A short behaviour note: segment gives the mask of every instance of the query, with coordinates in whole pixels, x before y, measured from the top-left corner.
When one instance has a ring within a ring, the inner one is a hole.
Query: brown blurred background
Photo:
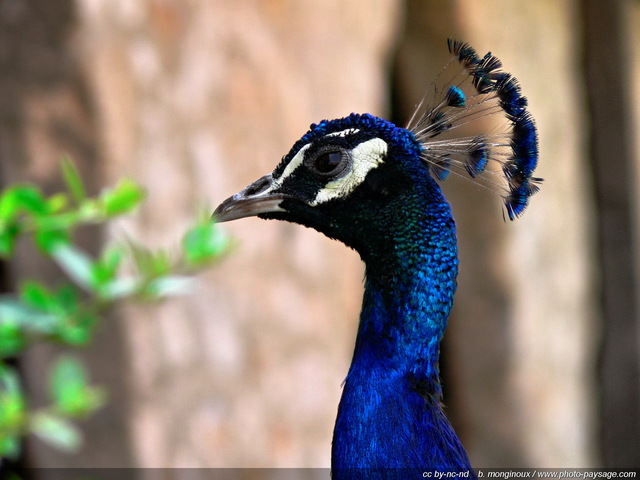
[[[348,0],[0,0],[0,187],[25,178],[56,190],[60,155],[70,153],[95,192],[124,175],[138,179],[150,192],[144,208],[130,221],[84,239],[90,248],[125,231],[152,245],[169,245],[177,239],[204,200],[212,207],[271,169],[311,122],[366,111],[402,123],[447,59],[447,36],[470,42],[481,53],[491,50],[520,81],[539,127],[543,188],[521,220],[503,223],[498,197],[453,179],[445,186],[459,225],[462,264],[456,302],[443,349],[443,372],[447,409],[476,467],[580,467],[640,465],[639,331],[637,234],[640,68],[640,1],[590,0]],[[124,309],[104,324],[94,348],[85,352],[95,380],[110,390],[110,403],[85,425],[87,443],[78,455],[59,454],[35,440],[29,443],[25,461],[28,466],[242,467],[328,467],[332,429],[343,380],[350,361],[361,298],[363,268],[356,254],[310,230],[283,223],[249,219],[223,226],[239,242],[235,252],[205,275],[196,294],[151,308]],[[47,365],[48,349],[36,347],[21,362],[33,398],[45,395],[42,374]],[[3,289],[35,271],[55,279],[38,258],[24,257],[1,267]]]

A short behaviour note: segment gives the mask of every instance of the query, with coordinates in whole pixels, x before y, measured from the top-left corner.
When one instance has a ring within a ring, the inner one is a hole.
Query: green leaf
[[[69,200],[67,194],[63,193],[58,193],[53,195],[47,199],[47,203],[49,212],[54,214],[62,211],[68,206]]]
[[[7,323],[16,323],[24,333],[32,332],[42,334],[50,334],[56,331],[58,320],[56,316],[30,304],[23,297],[22,301],[9,296],[4,296],[0,298],[0,324]]]
[[[5,392],[13,394],[18,393],[20,390],[19,378],[15,370],[0,362],[0,394]]]
[[[55,305],[60,313],[68,314],[77,312],[79,309],[79,293],[77,289],[71,285],[66,284],[58,288],[54,295]]]
[[[82,402],[82,393],[86,387],[86,376],[83,368],[78,361],[70,357],[62,357],[54,366],[51,382],[52,395],[56,406],[59,410],[65,413],[70,413],[75,411]]]
[[[81,213],[77,211],[68,211],[56,214],[50,213],[44,216],[39,217],[33,221],[36,229],[37,230],[62,230],[66,231],[79,225],[84,220],[81,216]]]
[[[130,211],[137,207],[144,197],[144,190],[136,183],[129,179],[123,179],[113,188],[105,192],[101,197],[106,215],[110,217],[122,214]]]
[[[35,235],[35,241],[39,248],[44,252],[51,255],[53,251],[63,244],[69,244],[70,240],[69,234],[64,230],[38,230]]]
[[[18,459],[20,452],[20,441],[18,433],[13,434],[9,433],[10,432],[5,433],[0,430],[0,458]],[[19,480],[19,477],[14,477],[14,479]]]
[[[128,238],[127,246],[132,255],[135,266],[140,276],[147,278],[152,278],[170,273],[173,269],[171,258],[167,251],[160,249],[155,251],[143,246]]]
[[[195,281],[192,277],[175,275],[168,275],[153,280],[145,287],[145,293],[153,298],[159,298],[169,296],[191,293],[194,289]]]
[[[94,266],[92,259],[86,254],[76,247],[69,244],[58,243],[51,253],[52,256],[56,262],[70,278],[78,285],[91,293],[95,289],[93,272]]]
[[[20,297],[26,304],[40,310],[47,311],[51,311],[52,299],[52,293],[43,285],[35,281],[25,281],[20,288]]]
[[[106,221],[106,214],[103,207],[101,199],[87,198],[79,205],[77,210],[73,212],[78,218],[78,223],[83,222],[90,223],[88,222],[98,223],[102,223]]]
[[[97,318],[95,313],[81,304],[78,290],[71,285],[64,285],[55,292],[51,292],[41,285],[35,282],[26,282],[22,288],[21,297],[25,303],[25,307],[32,307],[48,313],[38,315],[38,311],[30,318],[22,320],[23,327],[38,333],[48,333],[54,338],[64,343],[72,345],[85,345],[91,338]],[[19,306],[9,304],[8,308],[13,307],[18,314],[22,313]],[[0,312],[3,305],[0,301]]]
[[[46,442],[62,450],[69,452],[76,452],[81,445],[82,438],[79,429],[71,422],[57,415],[42,411],[34,414],[31,419],[31,431]]]
[[[94,282],[97,287],[105,287],[116,279],[117,273],[123,258],[123,251],[119,248],[113,247],[105,250],[100,258],[95,263],[93,266],[93,278]]]
[[[134,294],[140,290],[140,281],[133,277],[124,277],[116,279],[102,287],[100,293],[103,299],[110,300],[115,300],[124,298]]]
[[[5,220],[13,218],[20,213],[26,212],[38,215],[42,215],[48,213],[48,204],[38,188],[32,185],[26,184],[18,184],[7,188],[0,198],[0,220]]]
[[[77,169],[69,156],[65,155],[62,160],[61,165],[62,173],[66,184],[75,202],[80,204],[86,197],[86,191],[82,180]]]
[[[187,232],[183,239],[183,247],[185,259],[188,265],[193,266],[201,265],[214,259],[221,255],[228,247],[229,243],[228,237],[224,233],[224,232],[213,223],[208,222],[195,226]]]
[[[0,318],[0,358],[6,358],[14,356],[21,352],[25,348],[26,342],[23,333],[19,326],[18,322],[13,319]]]
[[[0,443],[0,455],[12,455],[16,453],[14,442],[9,439],[17,440],[17,436],[21,433],[26,419],[26,403],[22,392],[17,374],[15,370],[0,363],[0,406],[0,439],[6,438],[9,440]]]
[[[173,268],[171,256],[167,250],[159,249],[154,252],[151,252],[151,261],[150,270],[146,273],[151,276],[159,276],[169,274]]]
[[[84,368],[76,359],[69,357],[63,357],[56,364],[53,371],[52,380],[52,392],[56,408],[60,412],[73,417],[83,417],[97,408],[101,406],[104,402],[104,394],[101,389],[87,386],[86,374]]]
[[[85,311],[78,311],[65,315],[61,315],[54,335],[58,339],[66,344],[80,346],[85,345],[91,340],[94,327],[98,320],[96,314]]]
[[[0,257],[4,258],[8,258],[13,252],[16,240],[20,232],[20,228],[16,222],[4,222],[0,219]]]

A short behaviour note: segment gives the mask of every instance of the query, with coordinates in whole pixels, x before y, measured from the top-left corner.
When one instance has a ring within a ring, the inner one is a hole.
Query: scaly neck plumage
[[[368,269],[363,304],[353,360],[345,383],[334,432],[332,458],[333,478],[341,478],[340,470],[354,468],[470,468],[467,456],[443,412],[440,404],[441,390],[438,375],[439,348],[453,300],[457,271],[457,251],[454,223],[447,205],[443,203],[435,216],[433,210],[422,217],[403,224],[403,231],[385,248],[362,256]],[[351,470],[344,478],[356,478]]]

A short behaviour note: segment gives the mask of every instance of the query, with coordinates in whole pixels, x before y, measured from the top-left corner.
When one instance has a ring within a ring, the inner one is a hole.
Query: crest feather
[[[509,218],[513,220],[524,212],[530,197],[539,190],[538,184],[543,180],[532,176],[538,161],[538,137],[534,119],[527,110],[527,100],[521,93],[520,85],[514,76],[502,70],[502,62],[489,52],[481,58],[469,44],[449,38],[448,47],[453,57],[437,78],[442,78],[444,73],[455,70],[443,87],[436,86],[434,101],[428,106],[422,98],[406,128],[413,133],[422,146],[421,158],[429,164],[432,175],[439,180],[444,180],[452,171],[462,175],[466,174],[479,184],[501,192]],[[487,123],[498,120],[497,125],[490,132],[472,133],[475,125],[487,130]],[[492,162],[501,166],[498,170],[488,168]]]

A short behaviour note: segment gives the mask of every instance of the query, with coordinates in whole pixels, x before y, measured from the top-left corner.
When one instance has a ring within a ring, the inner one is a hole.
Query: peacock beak
[[[274,184],[271,174],[261,178],[247,187],[245,189],[222,202],[215,210],[211,218],[217,222],[224,222],[265,213],[286,212],[279,204],[287,197],[281,193],[273,192]]]

